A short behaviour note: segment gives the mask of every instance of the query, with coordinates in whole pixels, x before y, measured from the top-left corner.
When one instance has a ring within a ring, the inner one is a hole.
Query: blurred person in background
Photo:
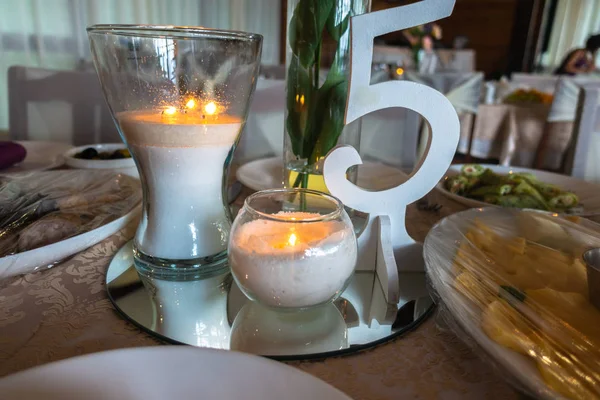
[[[588,73],[594,71],[596,67],[595,63],[595,59],[597,55],[598,49],[600,49],[600,33],[589,37],[584,48],[580,48],[572,50],[567,54],[558,68],[554,72],[555,75],[570,75],[572,76],[583,73]]]

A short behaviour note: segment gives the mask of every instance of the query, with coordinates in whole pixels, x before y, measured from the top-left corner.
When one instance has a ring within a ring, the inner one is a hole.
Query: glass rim
[[[309,223],[327,221],[337,218],[341,215],[344,210],[344,204],[336,197],[326,193],[310,189],[296,188],[283,188],[281,189],[271,189],[263,190],[253,193],[245,199],[243,208],[253,214],[269,220],[287,223]],[[332,211],[326,214],[320,214],[312,218],[295,219],[293,220],[272,214],[266,213],[258,210],[251,206],[250,202],[258,198],[264,197],[275,194],[293,194],[296,193],[301,193],[313,195],[326,199],[335,205],[335,210]]]
[[[240,31],[209,28],[198,26],[161,25],[143,24],[94,24],[86,28],[87,34],[109,34],[117,36],[136,37],[160,37],[178,39],[191,39],[199,37],[207,37],[227,39],[234,39],[248,41],[262,41],[263,36],[259,34]]]

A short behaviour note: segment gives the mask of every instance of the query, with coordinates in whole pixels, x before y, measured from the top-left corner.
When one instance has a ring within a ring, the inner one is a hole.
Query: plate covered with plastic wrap
[[[515,210],[490,207],[469,210],[446,217],[432,229],[425,240],[424,253],[428,278],[441,307],[441,315],[452,330],[474,348],[475,352],[498,367],[510,381],[523,391],[540,398],[595,399],[600,398],[600,310],[590,302],[589,292],[600,288],[589,288],[586,265],[582,256],[586,250],[600,247],[600,225],[578,217],[530,210]]]
[[[139,213],[142,194],[139,180],[115,172],[75,170],[61,170],[11,175],[0,179],[0,278],[26,273],[49,267],[69,256],[85,249],[108,237],[122,228]]]

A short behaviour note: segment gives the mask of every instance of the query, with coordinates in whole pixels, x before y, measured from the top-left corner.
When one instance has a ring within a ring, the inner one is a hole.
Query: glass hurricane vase
[[[345,126],[344,122],[350,67],[350,39],[349,20],[351,16],[369,12],[371,0],[289,0],[288,5],[287,62],[286,87],[286,105],[284,151],[285,187],[306,188],[327,192],[322,175],[322,164],[327,153],[338,144],[349,144],[358,149],[360,144],[360,120]],[[356,171],[350,171],[349,180],[356,181]]]
[[[134,260],[138,272],[157,279],[178,280],[194,280],[218,275],[227,270],[226,250],[231,218],[223,193],[231,154],[237,143],[245,120],[259,69],[262,37],[254,34],[186,27],[98,25],[87,28],[93,59],[106,98],[122,138],[126,143],[135,161],[143,187],[143,215],[134,239]]]

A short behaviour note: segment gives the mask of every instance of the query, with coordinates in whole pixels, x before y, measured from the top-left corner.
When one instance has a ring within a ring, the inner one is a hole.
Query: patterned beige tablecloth
[[[161,345],[160,341],[143,332],[118,316],[106,295],[104,284],[104,275],[114,253],[134,235],[135,223],[117,234],[49,270],[0,281],[0,376],[42,364],[83,354],[118,348]],[[498,374],[450,332],[443,330],[435,315],[414,331],[401,338],[362,353],[320,361],[292,362],[294,366],[329,382],[355,399],[383,400],[388,399],[512,399],[521,396],[507,385]],[[421,241],[431,226],[442,217],[464,208],[436,193],[431,193],[430,200],[444,205],[439,213],[418,210],[412,205],[406,214],[409,233]]]

